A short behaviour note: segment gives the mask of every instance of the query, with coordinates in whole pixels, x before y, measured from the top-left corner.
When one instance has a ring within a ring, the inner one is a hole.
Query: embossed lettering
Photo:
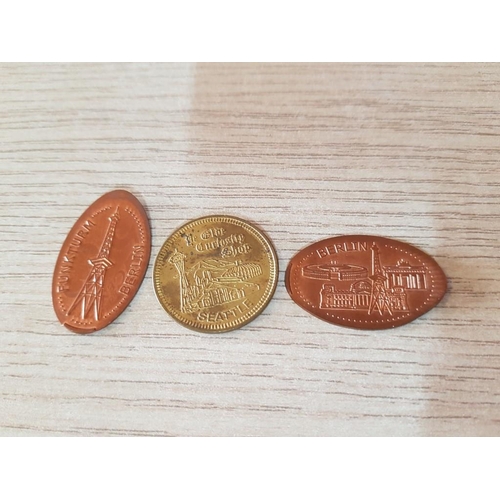
[[[94,226],[95,226],[95,224],[94,222],[90,220],[86,220],[83,224],[83,228],[89,232],[91,227]]]
[[[251,302],[250,304],[246,298],[241,303],[230,309],[226,311],[210,312],[199,312],[197,316],[197,321],[212,322],[225,321],[231,318],[235,318],[242,315],[252,307]]]
[[[69,289],[68,280],[69,280],[69,276],[63,275],[65,276],[59,276],[58,279],[57,290],[59,293],[64,292],[64,291]]]
[[[201,239],[206,240],[212,238],[223,236],[225,233],[225,229],[220,227],[218,228],[210,228],[205,231],[200,235]]]
[[[243,234],[232,234],[225,238],[221,238],[217,237],[212,241],[206,241],[196,244],[195,249],[198,252],[203,252],[217,249],[227,247],[233,245],[243,245],[245,238]],[[244,251],[239,253],[245,253]],[[248,248],[250,248],[248,244]]]
[[[329,255],[342,253],[347,252],[353,252],[368,251],[367,242],[354,242],[345,242],[338,244],[332,244],[316,250],[317,255],[321,258],[325,257]]]
[[[120,287],[119,292],[123,294],[128,295],[132,290],[131,286],[126,285],[134,285],[138,276],[140,276],[140,266],[142,262],[144,254],[144,247],[140,245],[134,245],[132,251],[132,257],[130,266],[122,286]]]

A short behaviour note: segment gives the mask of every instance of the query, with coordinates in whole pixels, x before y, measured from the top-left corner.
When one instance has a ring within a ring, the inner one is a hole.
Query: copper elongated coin
[[[154,288],[160,304],[172,317],[187,328],[206,333],[220,333],[236,329],[250,322],[264,310],[274,294],[278,277],[278,260],[272,243],[262,231],[247,221],[234,217],[214,215],[190,221],[174,232],[164,243],[156,259],[153,275]]]
[[[90,333],[103,328],[116,319],[126,308],[137,292],[143,279],[149,262],[151,246],[151,238],[149,222],[143,207],[136,197],[124,190],[116,190],[106,194],[94,202],[81,216],[70,231],[63,244],[54,270],[52,292],[54,309],[60,322],[69,329],[78,333]]]
[[[297,304],[316,317],[337,325],[369,330],[392,328],[411,322],[437,305],[443,297],[447,288],[446,276],[434,259],[414,246],[392,239],[374,236],[352,235],[331,238],[317,242],[303,249],[291,259],[285,275],[286,288],[291,297]]]

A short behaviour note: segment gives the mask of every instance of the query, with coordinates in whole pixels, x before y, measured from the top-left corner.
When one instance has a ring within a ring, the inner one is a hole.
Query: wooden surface
[[[5,435],[330,435],[500,435],[500,65],[4,65],[0,67],[0,274],[0,434]],[[330,325],[311,316],[290,301],[282,281],[288,260],[301,248],[322,238],[350,233],[378,234],[413,244],[435,257],[449,278],[449,292],[440,305],[411,324],[393,330],[364,332]],[[175,323],[157,303],[151,281],[152,262],[165,238],[186,220],[215,213],[238,216],[257,223],[273,240],[280,258],[280,280],[275,297],[265,312],[248,326],[228,334],[209,335],[192,332]],[[150,217],[153,235],[152,260],[143,286],[125,313],[108,328],[88,337],[73,334],[57,323],[50,299],[53,267],[65,236],[84,209],[103,193],[118,188],[128,189],[142,201]]]

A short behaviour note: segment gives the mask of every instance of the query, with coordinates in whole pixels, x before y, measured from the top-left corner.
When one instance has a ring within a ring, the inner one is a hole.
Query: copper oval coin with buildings
[[[446,292],[447,284],[446,276],[435,260],[421,250],[403,242],[376,236],[354,235],[330,238],[313,244],[302,250],[292,258],[286,272],[286,288],[294,301],[311,314],[333,324],[362,329],[380,329],[391,328],[409,323],[437,305]]]
[[[172,317],[186,327],[200,332],[219,333],[236,329],[250,322],[264,310],[274,294],[278,277],[278,260],[272,244],[262,231],[246,221],[233,217],[215,215],[194,220],[184,225],[173,233],[162,246],[155,263],[153,275],[154,287],[159,302]]]
[[[75,223],[62,246],[54,271],[52,291],[54,309],[60,322],[69,329],[78,333],[91,333],[106,326],[117,318],[129,304],[137,292],[144,277],[149,261],[151,246],[151,238],[148,218],[140,202],[129,191],[117,190],[106,194],[93,203]]]

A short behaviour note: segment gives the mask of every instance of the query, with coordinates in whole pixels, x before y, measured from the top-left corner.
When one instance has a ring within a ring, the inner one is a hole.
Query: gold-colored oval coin
[[[234,330],[250,322],[263,311],[270,301],[275,291],[278,277],[278,260],[272,243],[260,230],[246,221],[233,217],[215,215],[194,220],[184,225],[173,233],[164,243],[155,262],[153,276],[155,293],[161,305],[172,317],[186,327],[200,332],[219,333]]]

